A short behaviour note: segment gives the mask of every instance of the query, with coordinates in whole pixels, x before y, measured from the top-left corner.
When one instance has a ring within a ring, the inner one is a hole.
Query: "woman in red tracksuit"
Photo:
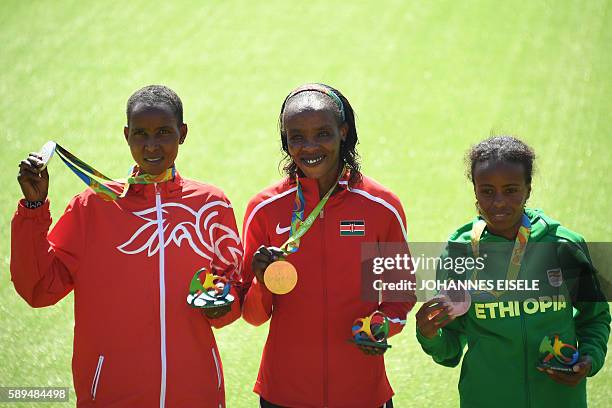
[[[173,91],[163,86],[150,86],[137,91],[128,102],[128,123],[123,132],[137,166],[135,174],[154,176],[166,174],[170,177],[154,184],[131,184],[125,197],[114,201],[106,201],[89,188],[72,199],[65,212],[48,234],[51,221],[47,196],[49,177],[39,155],[32,154],[20,164],[19,182],[24,195],[12,222],[11,277],[17,292],[33,307],[45,307],[56,303],[73,290],[75,319],[72,369],[78,407],[196,407],[217,408],[225,406],[224,385],[221,363],[212,328],[227,325],[240,316],[239,301],[224,309],[207,309],[205,314],[187,304],[191,280],[197,269],[204,268],[237,282],[240,276],[242,250],[231,205],[221,190],[209,185],[181,178],[174,170],[174,161],[187,133],[187,125],[183,123],[181,101]]]
[[[361,300],[361,243],[392,242],[407,243],[404,212],[398,198],[386,188],[360,173],[356,150],[357,136],[353,111],[348,101],[339,91],[323,84],[307,84],[289,93],[281,109],[280,120],[282,148],[287,155],[286,178],[257,194],[248,204],[243,227],[245,247],[245,282],[253,284],[246,288],[243,309],[244,319],[255,326],[272,319],[254,391],[261,396],[261,407],[308,407],[359,408],[390,407],[393,392],[387,379],[382,353],[350,343],[352,322],[356,319],[367,316],[378,310],[391,320],[391,335],[399,332],[414,302],[394,303]],[[305,207],[304,216],[309,215],[329,190],[333,192],[306,234],[301,238],[298,249],[286,258],[297,269],[298,279],[296,287],[288,294],[274,295],[266,288],[263,278],[265,268],[282,254],[278,250],[289,237],[292,212],[298,189],[302,191]]]

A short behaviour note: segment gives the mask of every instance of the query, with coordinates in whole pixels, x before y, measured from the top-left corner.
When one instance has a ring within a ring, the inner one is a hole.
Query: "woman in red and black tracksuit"
[[[378,310],[386,315],[391,323],[390,335],[398,333],[414,303],[372,302],[361,299],[361,243],[399,242],[406,246],[405,216],[400,201],[392,192],[359,172],[356,149],[357,135],[353,110],[347,100],[339,91],[323,84],[308,84],[291,91],[282,105],[280,119],[282,147],[287,155],[285,169],[287,177],[262,191],[250,200],[245,216],[243,234],[245,245],[245,287],[243,313],[246,321],[256,326],[272,319],[254,391],[261,396],[261,407],[358,407],[371,408],[385,406],[391,408],[393,392],[387,379],[382,353],[350,343],[352,322],[356,319],[367,316]],[[333,192],[306,234],[301,238],[298,250],[286,258],[296,267],[298,275],[297,286],[285,295],[274,295],[266,288],[263,278],[266,267],[282,255],[278,250],[289,237],[296,192],[301,189],[305,206],[304,216],[308,216],[332,187]]]

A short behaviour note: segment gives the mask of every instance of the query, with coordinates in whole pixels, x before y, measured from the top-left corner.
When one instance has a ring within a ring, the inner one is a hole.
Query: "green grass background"
[[[177,163],[182,175],[221,185],[233,202],[240,225],[248,198],[279,177],[277,166],[280,156],[276,117],[284,96],[294,87],[310,80],[330,83],[344,92],[357,112],[364,171],[395,191],[404,202],[411,241],[440,241],[474,214],[473,193],[464,175],[463,156],[469,145],[493,133],[516,133],[533,146],[539,156],[530,205],[540,207],[592,241],[610,241],[612,185],[610,155],[612,144],[612,3],[608,1],[468,1],[386,2],[176,1],[159,4],[142,1],[3,1],[0,9],[0,155],[4,170],[0,175],[0,386],[71,386],[72,295],[51,308],[32,310],[15,294],[9,276],[10,220],[20,193],[16,179],[18,161],[50,139],[58,140],[85,160],[111,175],[123,176],[132,161],[122,135],[125,101],[134,90],[151,83],[163,83],[175,89],[183,100],[190,131]],[[420,349],[414,337],[414,321],[412,316],[403,334],[394,339],[386,361],[397,407],[456,407],[458,370],[437,366]],[[252,389],[267,328],[254,328],[240,322],[217,332],[225,370],[229,407],[257,406]],[[57,220],[69,198],[84,187],[58,160],[50,165],[52,213]],[[608,407],[612,402],[612,367],[609,363],[588,385],[590,407]]]

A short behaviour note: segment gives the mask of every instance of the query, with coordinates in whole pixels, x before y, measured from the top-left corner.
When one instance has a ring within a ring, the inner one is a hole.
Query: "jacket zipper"
[[[521,325],[524,351],[523,349],[524,361],[524,372],[525,370],[524,377],[525,384],[526,406],[527,408],[531,407],[530,400],[530,395],[528,377],[528,358],[526,332],[526,326],[525,319],[523,315],[520,316],[521,321]]]
[[[159,290],[160,312],[160,324],[161,348],[160,352],[161,364],[161,376],[160,399],[160,408],[164,408],[165,404],[166,386],[166,372],[167,368],[166,355],[166,332],[165,309],[165,248],[162,212],[162,205],[160,192],[157,183],[155,183],[156,207],[159,248]]]
[[[324,340],[323,349],[323,407],[328,408],[328,317],[327,296],[328,298],[327,289],[326,269],[325,250],[325,235],[324,210],[322,209],[319,216],[321,233],[321,266],[322,276],[323,298],[323,342]]]
[[[93,379],[91,389],[91,393],[92,401],[95,401],[97,390],[97,389],[104,360],[104,356],[100,354],[98,361],[95,373]]]

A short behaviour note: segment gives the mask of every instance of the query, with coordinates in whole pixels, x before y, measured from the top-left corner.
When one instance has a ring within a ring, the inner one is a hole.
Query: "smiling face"
[[[318,179],[320,187],[330,186],[336,179],[340,166],[340,147],[341,141],[345,140],[348,129],[346,124],[338,126],[338,120],[334,112],[325,106],[319,107],[305,107],[293,110],[288,108],[284,115],[283,124],[287,140],[288,153],[301,172],[308,178]]]
[[[473,173],[474,188],[477,201],[482,216],[485,220],[490,231],[495,234],[513,240],[521,223],[524,206],[530,194],[531,186],[526,181],[525,167],[520,163],[493,161],[484,161],[476,164]]]
[[[160,174],[173,165],[178,153],[178,148],[185,140],[187,133],[187,124],[177,124],[177,118],[169,107],[163,104],[152,106],[137,104],[133,109],[129,118],[128,125],[124,129],[124,134],[130,148],[131,153],[141,172],[156,175]]]

